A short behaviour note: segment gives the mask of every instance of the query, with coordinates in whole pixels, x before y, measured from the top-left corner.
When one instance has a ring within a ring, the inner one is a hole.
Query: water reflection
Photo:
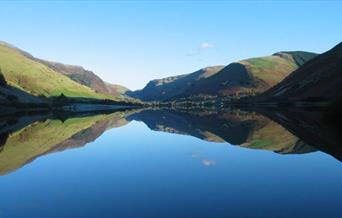
[[[121,127],[134,120],[144,122],[151,130],[193,136],[203,140],[240,146],[246,148],[267,150],[282,154],[302,154],[320,150],[330,154],[342,161],[342,152],[340,145],[339,132],[334,128],[326,124],[317,111],[269,111],[247,112],[243,110],[208,111],[182,111],[149,109],[147,110],[140,110],[120,111],[109,114],[78,115],[70,117],[66,117],[47,114],[4,117],[0,118],[0,175],[7,174],[19,168],[40,156],[67,149],[81,147],[93,141],[108,129]],[[215,166],[216,161],[203,157],[198,153],[192,153],[192,157],[197,159],[205,166]]]
[[[93,141],[109,128],[115,128],[126,124],[125,116],[134,111],[127,112],[123,111],[110,114],[87,115],[64,118],[54,116],[50,114],[30,116],[8,117],[2,118],[0,122],[1,124],[0,134],[1,138],[0,149],[0,174],[6,174],[15,170],[39,157],[53,152],[62,151],[66,149],[81,147]]]
[[[297,154],[315,151],[314,148],[306,144],[299,139],[280,125],[274,122],[262,115],[253,112],[251,113],[238,110],[230,111],[208,111],[186,112],[166,110],[145,110],[133,114],[127,117],[128,120],[135,120],[142,121],[152,130],[179,134],[190,135],[204,140],[216,142],[227,142],[232,145],[238,145],[247,148],[269,150],[279,153],[286,154]]]

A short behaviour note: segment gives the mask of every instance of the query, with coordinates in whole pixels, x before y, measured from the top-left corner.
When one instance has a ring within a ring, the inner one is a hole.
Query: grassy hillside
[[[107,96],[100,94],[85,86],[79,84],[65,76],[40,63],[39,63],[28,58],[14,48],[0,42],[0,67],[3,75],[8,84],[12,86],[20,89],[30,94],[37,96],[39,95],[44,96],[58,96],[62,94],[72,97],[101,98],[109,98]]]

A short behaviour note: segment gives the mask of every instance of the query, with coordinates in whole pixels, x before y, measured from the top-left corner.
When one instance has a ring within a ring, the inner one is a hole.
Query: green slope
[[[38,62],[28,58],[21,52],[19,50],[4,43],[0,43],[0,66],[2,74],[9,85],[22,90],[32,95],[39,96],[39,95],[48,97],[61,95],[62,93],[66,96],[74,97],[97,98],[110,98],[110,96],[98,93],[90,88],[80,84],[46,66]]]

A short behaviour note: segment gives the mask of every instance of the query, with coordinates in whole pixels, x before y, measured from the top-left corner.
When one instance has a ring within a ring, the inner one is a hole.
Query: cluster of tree
[[[1,68],[0,69],[0,86],[6,86],[7,84],[7,83],[4,76],[3,75]]]

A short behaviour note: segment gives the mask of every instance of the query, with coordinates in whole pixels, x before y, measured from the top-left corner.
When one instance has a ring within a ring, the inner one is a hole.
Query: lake
[[[337,133],[315,120],[306,118],[315,115],[315,111],[305,112],[281,113],[271,112],[265,117],[263,112],[247,112],[242,110],[216,111],[205,110],[193,111],[151,110],[135,110],[101,114],[88,114],[68,116],[45,114],[37,114],[0,118],[0,217],[341,217],[342,187],[342,155]]]

